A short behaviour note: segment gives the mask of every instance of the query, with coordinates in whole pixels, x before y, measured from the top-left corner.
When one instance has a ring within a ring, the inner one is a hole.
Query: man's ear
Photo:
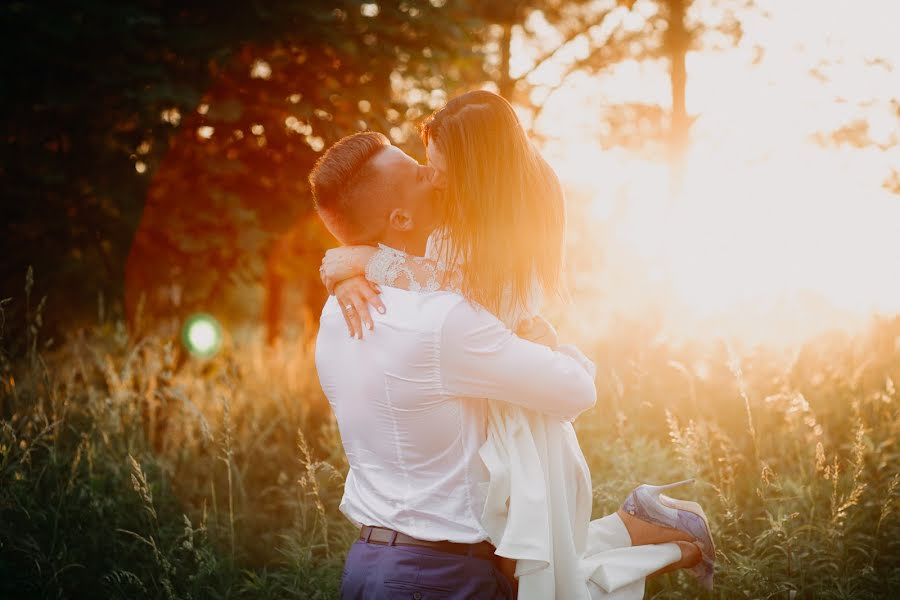
[[[410,231],[413,227],[413,219],[411,213],[406,209],[400,208],[396,208],[391,211],[388,219],[390,227],[398,231]]]

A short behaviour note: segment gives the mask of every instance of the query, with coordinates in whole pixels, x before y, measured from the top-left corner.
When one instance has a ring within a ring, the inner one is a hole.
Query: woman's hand
[[[363,339],[363,325],[371,331],[374,326],[369,308],[370,303],[382,314],[386,313],[386,309],[379,296],[381,290],[379,286],[369,281],[363,275],[357,275],[336,283],[334,293],[346,322],[351,337]]]
[[[328,250],[323,258],[320,273],[321,279],[329,294],[333,295],[336,285],[340,282],[359,275],[364,275],[367,263],[377,250],[374,246],[347,246]]]
[[[516,334],[520,337],[528,341],[546,346],[554,350],[559,346],[558,334],[552,325],[545,319],[539,315],[529,319],[524,319],[517,324]]]

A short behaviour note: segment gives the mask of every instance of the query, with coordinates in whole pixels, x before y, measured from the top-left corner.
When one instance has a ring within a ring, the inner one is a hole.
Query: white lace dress
[[[518,600],[640,599],[644,596],[645,576],[681,558],[680,549],[674,543],[631,547],[630,537],[621,519],[615,514],[591,521],[592,489],[590,473],[572,425],[508,403],[488,401],[487,439],[479,452],[490,475],[482,521],[497,554],[517,560],[516,573],[519,583]],[[415,291],[458,290],[460,277],[459,266],[450,270],[438,259],[442,254],[439,249],[446,239],[437,234],[430,237],[425,258],[415,257],[382,245],[366,267],[366,278],[383,285],[402,287]],[[526,308],[515,309],[507,302],[498,316],[512,330],[520,320],[538,314],[540,295],[536,288]]]

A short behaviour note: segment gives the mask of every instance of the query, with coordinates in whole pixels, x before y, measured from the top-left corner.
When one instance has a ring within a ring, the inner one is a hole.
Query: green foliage
[[[128,312],[132,317],[143,292],[146,318],[157,312],[183,312],[218,301],[235,282],[258,281],[265,253],[272,240],[312,210],[305,178],[322,148],[342,136],[366,127],[386,131],[423,116],[444,97],[433,90],[451,91],[468,69],[470,22],[461,12],[464,2],[382,1],[376,18],[364,15],[359,0],[319,1],[162,3],[148,0],[92,0],[76,3],[4,3],[0,10],[2,48],[9,58],[2,66],[3,156],[0,167],[4,198],[0,216],[5,225],[0,288],[14,290],[27,265],[35,265],[42,295],[50,289],[47,327],[53,330],[91,321],[99,291],[120,311],[124,280],[130,289]],[[309,240],[310,252],[319,252],[328,239],[321,229]],[[156,292],[175,281],[182,287],[176,301]],[[405,128],[396,139],[411,137]]]
[[[120,324],[104,323],[58,351],[13,362],[3,346],[0,361],[0,598],[99,596],[112,598],[335,597],[344,552],[353,531],[337,511],[344,465],[336,430],[327,418],[310,355],[304,351],[292,359],[259,347],[243,353],[240,369],[231,353],[210,361],[181,364],[174,343],[153,338],[131,341]],[[273,390],[270,377],[276,377],[285,387]]]
[[[176,321],[197,310],[212,311],[235,323],[255,320],[260,313],[259,289],[267,257],[290,230],[305,243],[291,245],[296,264],[315,265],[332,240],[313,217],[306,176],[323,149],[344,135],[366,128],[387,132],[406,150],[422,158],[414,125],[457,90],[494,81],[505,94],[540,113],[542,105],[531,106],[527,72],[513,80],[509,71],[512,26],[528,44],[539,42],[527,19],[540,10],[565,45],[588,38],[589,55],[562,68],[596,73],[626,58],[643,59],[665,56],[666,2],[644,1],[658,7],[638,30],[624,30],[620,18],[631,3],[546,0],[483,3],[460,0],[318,1],[160,3],[152,0],[91,0],[77,3],[7,2],[0,9],[0,44],[10,58],[2,64],[3,157],[0,177],[4,198],[0,218],[8,226],[3,238],[0,289],[16,289],[21,273],[31,264],[40,278],[36,297],[48,296],[47,329],[55,334],[92,321],[100,292],[104,309],[151,326],[164,318]],[[665,129],[666,114],[657,107],[625,106],[606,110],[612,133],[604,143],[641,147]],[[287,269],[311,306],[321,299],[314,268]],[[693,40],[704,31],[738,35],[732,18],[706,30],[696,18],[689,23]],[[616,23],[608,37],[594,35],[612,14]],[[554,57],[559,48],[541,48],[538,65]],[[17,328],[25,316],[14,313],[11,323]]]
[[[342,561],[355,532],[337,510],[346,466],[337,431],[317,382],[310,350],[267,349],[258,343],[229,348],[212,360],[182,362],[171,340],[129,338],[120,324],[104,322],[52,353],[41,353],[39,342],[23,360],[9,360],[7,336],[0,351],[0,598],[101,596],[115,598],[337,598]],[[593,351],[601,370],[598,406],[577,421],[579,437],[594,476],[595,516],[612,512],[634,485],[697,477],[698,486],[678,494],[701,502],[711,520],[719,552],[715,592],[703,593],[686,574],[668,575],[648,582],[648,598],[888,598],[900,583],[900,450],[897,446],[900,319],[878,321],[867,334],[822,336],[790,355],[761,350],[742,352],[727,348],[664,346],[651,332],[626,326]]]

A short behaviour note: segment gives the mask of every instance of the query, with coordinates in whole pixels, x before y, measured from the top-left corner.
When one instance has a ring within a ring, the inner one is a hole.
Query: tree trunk
[[[500,43],[501,56],[500,73],[500,77],[498,83],[498,93],[512,104],[515,84],[515,80],[511,79],[510,72],[511,46],[513,25],[509,23],[502,24],[503,32]]]
[[[681,194],[683,184],[686,152],[688,143],[689,120],[686,112],[685,95],[687,75],[685,61],[686,53],[690,43],[690,38],[685,26],[685,13],[688,0],[669,0],[669,20],[666,35],[666,47],[670,62],[670,78],[672,106],[668,144],[668,157],[670,168],[670,192],[673,198]]]

